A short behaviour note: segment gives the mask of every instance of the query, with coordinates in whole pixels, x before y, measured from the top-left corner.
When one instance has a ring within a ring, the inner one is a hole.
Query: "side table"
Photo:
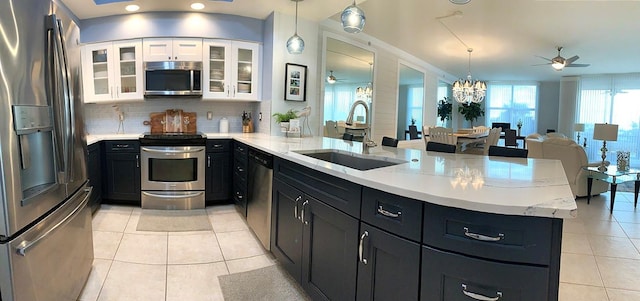
[[[631,169],[623,171],[619,171],[615,165],[610,165],[606,171],[599,171],[597,167],[584,167],[582,168],[588,172],[587,181],[587,190],[588,194],[587,198],[588,204],[590,203],[593,180],[595,179],[609,183],[611,188],[610,207],[610,213],[612,213],[614,204],[617,187],[618,184],[631,181],[635,181],[634,190],[634,208],[637,206],[638,196],[640,189],[640,169]]]

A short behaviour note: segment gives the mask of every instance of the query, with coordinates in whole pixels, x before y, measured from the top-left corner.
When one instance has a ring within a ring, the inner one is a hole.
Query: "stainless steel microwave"
[[[144,79],[144,97],[175,96],[181,96],[202,97],[202,62],[172,61],[165,61],[163,62],[145,62],[144,65],[145,74]]]

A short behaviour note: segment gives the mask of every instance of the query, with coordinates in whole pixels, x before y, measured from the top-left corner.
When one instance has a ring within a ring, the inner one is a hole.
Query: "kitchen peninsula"
[[[208,139],[230,139],[275,155],[271,251],[285,268],[305,289],[313,299],[334,298],[338,296],[358,296],[369,293],[377,296],[395,293],[393,287],[401,286],[407,299],[437,300],[458,300],[459,296],[507,297],[517,295],[523,300],[557,300],[562,220],[576,216],[576,206],[559,161],[506,158],[453,154],[429,153],[424,151],[383,147],[376,147],[363,150],[361,143],[318,137],[292,138],[240,133],[234,134],[207,134]],[[403,163],[391,166],[362,171],[306,156],[320,150],[335,150],[345,155],[362,156]],[[138,136],[88,136],[89,144],[101,140],[134,139]],[[374,274],[378,277],[373,288],[372,278]]]

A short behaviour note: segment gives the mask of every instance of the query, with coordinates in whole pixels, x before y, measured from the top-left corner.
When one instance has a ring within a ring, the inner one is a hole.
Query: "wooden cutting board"
[[[144,123],[150,126],[150,132],[154,134],[167,133],[193,133],[197,132],[197,113],[193,112],[184,112],[179,109],[170,109],[163,112],[156,112],[150,113],[150,121]]]
[[[183,112],[182,115],[183,126],[182,128],[183,132],[188,133],[195,133],[197,130],[197,113],[193,112]]]
[[[150,132],[153,134],[159,134],[164,132],[164,128],[165,118],[166,112],[153,112],[155,113],[150,113]]]

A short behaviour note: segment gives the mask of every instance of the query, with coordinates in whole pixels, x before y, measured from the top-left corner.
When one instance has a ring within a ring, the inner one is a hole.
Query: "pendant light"
[[[287,44],[286,45],[287,49],[290,54],[300,54],[303,52],[305,45],[303,39],[297,34],[298,12],[298,2],[303,1],[304,0],[290,0],[295,2],[296,3],[295,26],[295,31],[294,35],[287,40]]]
[[[344,9],[341,15],[341,22],[344,30],[349,33],[358,33],[362,31],[364,27],[365,23],[365,15],[363,10],[356,6],[356,2],[354,0],[353,4]]]
[[[477,80],[473,81],[471,74],[470,68],[471,64],[471,54],[473,50],[472,48],[468,48],[467,50],[469,54],[468,65],[468,72],[467,79],[463,81],[462,79],[454,82],[452,87],[453,95],[456,101],[463,104],[479,103],[483,101],[485,97],[487,88],[486,83],[482,81]]]

